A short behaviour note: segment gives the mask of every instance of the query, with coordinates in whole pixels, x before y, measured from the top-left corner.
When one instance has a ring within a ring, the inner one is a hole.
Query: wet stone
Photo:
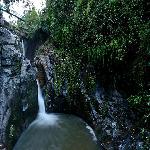
[[[1,26],[0,31],[0,43],[3,44],[15,44],[16,42],[16,36],[11,33],[10,31],[5,28],[2,28]]]
[[[15,51],[16,51],[15,47],[12,45],[4,45],[2,49],[2,54],[4,58],[12,57],[13,56]]]
[[[8,59],[4,59],[1,61],[1,65],[4,66],[12,66],[13,65],[11,61],[11,59],[7,58]]]
[[[0,143],[0,150],[5,150],[6,149],[6,145],[4,143]]]

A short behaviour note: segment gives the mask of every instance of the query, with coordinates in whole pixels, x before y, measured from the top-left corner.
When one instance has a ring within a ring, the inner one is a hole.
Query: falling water
[[[21,43],[22,45],[23,55],[25,58],[25,50],[24,43],[23,38]]]
[[[42,90],[41,92],[39,81],[37,79],[38,91],[38,101],[39,109],[39,113],[41,113],[45,114],[46,112],[45,113],[45,108],[44,99],[42,95]]]
[[[38,103],[39,109],[37,119],[32,123],[34,123],[44,126],[50,125],[54,125],[58,119],[58,116],[54,114],[50,114],[46,113],[45,108],[44,97],[43,99],[42,92],[40,86],[39,80],[37,78],[36,82],[37,80],[38,90]]]

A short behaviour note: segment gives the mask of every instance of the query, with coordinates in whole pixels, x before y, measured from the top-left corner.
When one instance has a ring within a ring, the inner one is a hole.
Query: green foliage
[[[34,7],[26,13],[25,14],[22,18],[24,21],[25,19],[25,22],[18,20],[17,24],[17,28],[20,29],[22,29],[26,31],[29,36],[33,36],[32,35],[40,26],[40,16],[37,12]]]
[[[62,59],[61,63],[58,70],[62,69],[61,76],[59,73],[59,77],[66,76],[64,71],[70,73],[70,76],[76,84],[77,79],[79,76],[79,69],[81,69],[84,62],[85,66],[90,64],[94,65],[97,64],[101,65],[105,68],[111,72],[114,71],[113,68],[117,64],[122,64],[130,66],[129,68],[129,72],[126,72],[124,76],[136,85],[137,89],[143,87],[143,77],[144,73],[143,70],[144,64],[143,57],[146,53],[146,47],[148,42],[144,44],[145,39],[147,39],[148,31],[148,26],[147,22],[142,20],[143,14],[143,1],[139,0],[125,0],[121,1],[117,0],[103,0],[99,1],[93,0],[51,0],[47,0],[45,12],[46,19],[44,24],[49,30],[51,34],[51,41],[56,48],[56,52]],[[132,61],[128,59],[129,55],[133,55]],[[79,64],[75,66],[75,62]],[[64,64],[67,66],[65,68]],[[60,85],[60,82],[57,83]]]
[[[130,96],[128,100],[129,100],[131,106],[136,107],[139,105],[140,105],[140,104],[142,101],[143,97],[141,96],[136,95],[134,96]]]
[[[74,92],[77,87],[78,89],[80,85],[79,84],[79,70],[80,72],[79,68],[80,64],[79,60],[75,60],[75,59],[70,57],[68,54],[64,53],[60,48],[60,50],[56,49],[58,50],[54,53],[59,56],[58,59],[58,60],[55,65],[55,88],[57,89],[55,89],[58,93],[59,95],[62,85],[63,87],[64,82],[67,82],[67,87],[71,95],[71,92]]]
[[[128,99],[130,106],[135,113],[135,114],[139,114],[136,116],[138,117],[136,123],[135,123],[138,128],[140,127],[141,133],[140,131],[140,135],[143,141],[144,141],[143,148],[144,149],[148,149],[150,140],[148,136],[149,136],[149,125],[150,119],[149,121],[150,117],[150,95],[148,93],[144,92],[142,92],[142,93],[138,95],[130,96]]]
[[[140,35],[141,43],[141,48],[143,48],[144,49],[146,54],[149,55],[150,55],[150,21],[149,21],[145,23],[144,23],[142,27],[141,28],[139,35]]]
[[[150,139],[148,133],[147,129],[142,128],[140,133],[140,137],[141,136],[143,141],[144,141],[143,149],[146,150],[150,149],[149,148]]]
[[[114,61],[122,61],[125,54],[126,54],[127,50],[126,46],[129,44],[138,42],[138,35],[139,29],[141,25],[142,7],[139,8],[138,6],[142,6],[142,2],[138,0],[134,1],[116,1],[118,0],[112,1],[108,1],[104,0],[100,1],[88,0],[89,1],[82,0],[78,0],[71,1],[73,0],[65,1],[47,0],[48,16],[48,24],[50,31],[52,35],[53,41],[60,48],[64,48],[68,52],[75,56],[78,53],[84,57],[88,56],[89,61],[97,61],[105,58],[111,62]]]
[[[9,149],[12,149],[21,133],[20,123],[21,125],[23,121],[22,119],[21,106],[20,96],[17,92],[16,94],[16,98],[17,97],[13,103],[11,105],[11,112],[12,112],[10,116],[6,130],[6,135],[7,145]]]
[[[150,95],[146,93],[143,93],[139,95],[130,96],[128,99],[130,106],[136,111],[138,112],[136,113],[140,113],[140,115],[142,118],[143,126],[146,124],[148,124],[150,115]]]
[[[91,71],[88,66],[82,66],[81,58],[79,56],[77,60],[77,58],[72,56],[68,53],[67,53],[61,49],[54,49],[54,53],[57,61],[55,63],[55,67],[54,78],[55,80],[54,85],[56,93],[57,94],[59,95],[62,87],[66,85],[63,84],[66,84],[68,93],[70,96],[75,94],[76,91],[81,88],[81,83],[83,80],[86,90],[89,92],[93,92],[96,86],[95,83],[95,76]],[[86,73],[86,75],[84,72],[84,76],[82,80],[81,77],[81,69],[84,69]]]

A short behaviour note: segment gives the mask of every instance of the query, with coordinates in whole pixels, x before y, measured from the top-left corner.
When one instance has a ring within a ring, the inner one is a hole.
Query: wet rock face
[[[120,93],[115,89],[109,89],[109,91],[99,88],[95,95],[96,97],[95,96],[97,102],[96,105],[97,105],[99,109],[96,109],[95,112],[96,121],[95,128],[98,134],[99,139],[102,143],[106,149],[118,149],[119,145],[122,141],[127,135],[132,127],[132,121],[131,123],[132,114],[128,106],[126,99],[124,99]]]
[[[35,57],[34,62],[37,68],[38,74],[37,72],[37,77],[39,80],[41,87],[43,87],[45,91],[46,100],[48,104],[48,107],[51,107],[51,103],[54,99],[54,77],[53,73],[54,69],[53,62],[54,64],[52,57],[53,59],[51,52],[46,52],[46,53],[39,55]]]
[[[39,75],[40,80],[41,78],[41,82],[43,82],[43,85],[46,81],[47,80],[49,82],[53,83],[53,70],[54,72],[53,68],[53,64],[52,57],[50,54],[46,53],[47,54],[40,55],[34,58],[36,59],[34,61],[40,74]]]
[[[5,141],[5,132],[8,121],[11,111],[10,107],[11,101],[13,101],[15,97],[14,96],[15,91],[17,90],[17,86],[20,84],[20,80],[19,76],[21,69],[20,71],[21,63],[21,51],[19,46],[19,40],[17,36],[12,34],[9,30],[6,29],[1,27],[0,30],[0,75],[0,98],[1,96],[0,103],[0,143],[6,142]]]
[[[27,113],[31,113],[35,114],[35,113],[37,109],[33,103],[37,104],[36,103],[35,101],[37,96],[35,78],[36,71],[34,67],[30,64],[30,61],[23,56],[23,50],[20,38],[11,32],[7,29],[3,27],[0,27],[0,145],[4,146],[5,144],[6,146],[6,134],[7,136],[7,140],[11,141],[11,137],[14,141],[13,137],[15,138],[21,134],[21,129],[26,128],[23,126],[28,126],[29,123]],[[17,123],[13,122],[13,120],[18,121]],[[6,127],[7,129],[7,135],[6,132]],[[29,116],[34,116],[30,114]],[[19,130],[18,134],[17,130]],[[17,126],[14,125],[17,124]],[[28,110],[31,109],[30,111]]]
[[[102,146],[106,149],[111,150],[130,150],[138,148],[139,150],[142,149],[142,141],[139,137],[139,134],[134,134],[133,132],[134,124],[133,120],[135,117],[133,113],[130,109],[127,101],[113,86],[109,87],[104,87],[101,83],[103,81],[97,80],[95,84],[96,85],[94,93],[89,93],[85,86],[84,79],[81,79],[81,88],[79,92],[73,92],[77,94],[74,97],[73,101],[70,105],[66,100],[67,98],[67,94],[63,94],[66,90],[66,84],[62,87],[62,91],[60,91],[60,96],[56,97],[55,92],[53,88],[53,84],[54,79],[53,75],[54,71],[54,63],[52,57],[49,52],[47,54],[39,55],[35,60],[35,62],[38,66],[42,73],[43,72],[40,79],[44,86],[47,103],[47,110],[51,112],[55,112],[72,113],[77,115],[81,117],[92,126],[97,134],[97,137]]]
[[[49,36],[49,33],[48,33],[42,29],[40,28],[35,31],[35,32],[32,36],[32,38],[26,40],[26,56],[32,63],[35,56],[36,48],[37,50],[40,46],[41,45],[46,41]],[[38,38],[38,43],[37,41]]]

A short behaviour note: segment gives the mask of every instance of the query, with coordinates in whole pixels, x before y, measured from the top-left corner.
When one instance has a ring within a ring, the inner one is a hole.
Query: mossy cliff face
[[[37,101],[37,92],[36,82],[33,80],[28,80],[21,82],[21,85],[15,95],[16,95],[15,98],[14,102],[11,105],[11,113],[7,127],[6,133],[7,137],[7,143],[8,149],[13,149],[13,147],[22,133],[29,125],[35,118],[38,110]]]
[[[13,143],[14,145],[17,139],[25,128],[26,128],[33,119],[33,118],[37,112],[37,107],[36,103],[37,97],[37,90],[35,79],[35,69],[31,66],[30,61],[26,59],[23,55],[23,50],[20,38],[14,33],[13,34],[10,30],[3,27],[0,27],[0,86],[0,98],[1,96],[0,103],[0,142],[1,148],[5,148],[8,147],[8,149],[12,149]]]
[[[135,131],[134,126],[135,115],[130,109],[128,105],[128,101],[123,97],[115,87],[113,78],[110,76],[97,71],[94,67],[90,65],[82,67],[78,72],[77,77],[78,79],[76,83],[72,81],[72,85],[70,84],[69,79],[67,75],[66,68],[65,64],[62,63],[60,56],[56,53],[54,48],[48,42],[39,49],[35,59],[35,63],[39,71],[39,78],[45,92],[46,104],[46,108],[48,112],[52,112],[69,113],[77,115],[83,118],[86,122],[92,126],[96,133],[99,141],[102,146],[106,149],[117,149],[121,150],[128,149],[142,149],[143,143],[139,132]],[[74,79],[70,73],[70,78]],[[66,59],[65,57],[62,59]]]

